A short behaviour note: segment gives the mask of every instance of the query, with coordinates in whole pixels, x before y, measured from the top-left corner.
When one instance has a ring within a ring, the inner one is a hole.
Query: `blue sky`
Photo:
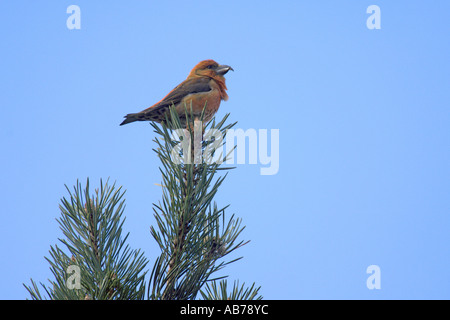
[[[261,294],[269,299],[450,299],[450,183],[450,86],[449,1],[157,1],[78,1],[0,1],[0,104],[3,120],[0,129],[0,194],[1,200],[0,249],[2,253],[0,299],[23,299],[29,296],[21,284],[32,279],[44,282],[52,276],[44,257],[62,235],[55,220],[59,215],[59,200],[67,195],[64,184],[70,186],[89,177],[93,186],[108,178],[126,189],[125,231],[130,232],[130,246],[143,249],[152,262],[159,252],[148,230],[154,222],[151,204],[161,199],[159,164],[153,149],[154,132],[146,122],[118,127],[125,114],[142,110],[156,102],[183,79],[198,61],[210,58],[233,67],[235,72],[227,74],[229,101],[222,103],[217,118],[229,113],[241,129],[279,129],[280,165],[277,175],[260,175],[260,164],[242,164],[229,174],[216,199],[219,206],[231,205],[228,211],[242,218],[246,228],[241,238],[252,241],[237,253],[245,258],[224,270],[233,279],[262,285]],[[81,30],[68,30],[66,8],[73,3],[81,8]],[[367,6],[374,4],[381,8],[381,30],[367,29]],[[377,264],[381,271],[381,289],[368,290],[366,268]]]

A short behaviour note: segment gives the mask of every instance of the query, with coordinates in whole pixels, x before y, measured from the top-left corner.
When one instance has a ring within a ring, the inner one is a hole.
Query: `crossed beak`
[[[225,65],[219,65],[216,69],[216,73],[220,75],[224,75],[225,74],[230,70],[234,71],[234,70],[231,66]]]

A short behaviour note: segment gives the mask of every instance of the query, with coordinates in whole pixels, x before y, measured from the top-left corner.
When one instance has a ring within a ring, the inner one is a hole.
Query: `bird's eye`
[[[205,68],[209,69],[213,69],[214,66],[213,65],[209,65]]]

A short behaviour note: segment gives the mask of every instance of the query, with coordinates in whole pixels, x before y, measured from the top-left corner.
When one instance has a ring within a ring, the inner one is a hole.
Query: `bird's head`
[[[223,76],[230,70],[234,71],[233,68],[227,65],[221,65],[216,62],[213,60],[205,60],[200,62],[192,69],[192,70],[189,75],[188,78],[195,77],[208,77],[217,79],[218,78],[222,78],[223,80]]]

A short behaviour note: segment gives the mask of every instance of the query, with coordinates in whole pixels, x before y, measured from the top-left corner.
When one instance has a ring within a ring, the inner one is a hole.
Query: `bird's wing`
[[[210,83],[211,78],[204,78],[196,78],[188,79],[184,81],[176,87],[170,92],[160,101],[154,105],[142,111],[143,112],[152,112],[157,110],[157,109],[170,107],[173,103],[175,105],[182,101],[187,95],[197,93],[203,92],[207,92],[211,90]]]

